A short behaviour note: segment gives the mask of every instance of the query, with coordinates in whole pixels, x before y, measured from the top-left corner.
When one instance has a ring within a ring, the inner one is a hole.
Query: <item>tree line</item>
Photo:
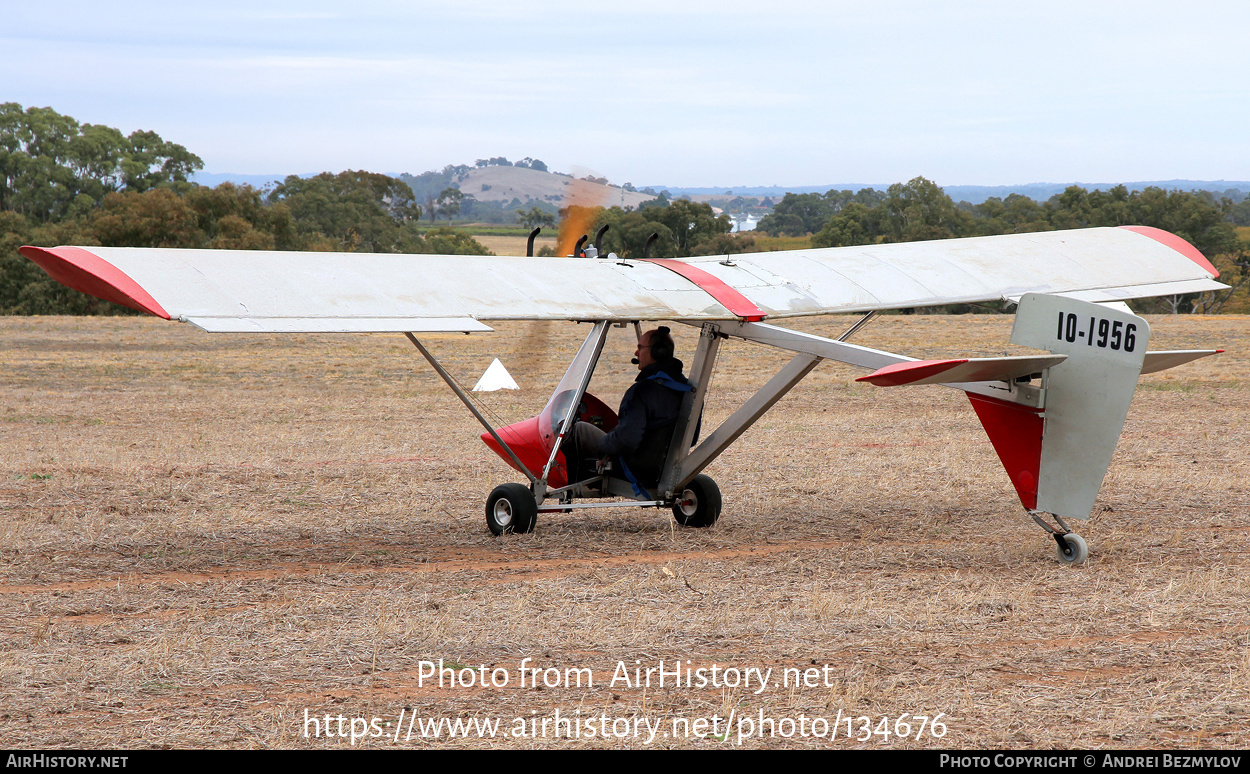
[[[1220,281],[1232,286],[1229,291],[1165,299],[1149,311],[1250,312],[1250,240],[1239,237],[1235,227],[1242,215],[1242,204],[1201,191],[1167,191],[1154,187],[1131,192],[1123,185],[1103,191],[1072,186],[1041,204],[1025,196],[991,197],[981,204],[957,203],[933,182],[919,176],[909,182],[892,185],[884,192],[873,189],[830,191],[823,194],[786,194],[758,224],[756,230],[774,236],[810,236],[812,247],[835,247],[1107,226],[1140,225],[1162,228],[1187,240],[1209,258],[1221,273]]]
[[[23,108],[15,103],[0,104],[0,314],[129,314],[131,310],[66,289],[16,252],[21,245],[50,246],[60,245],[461,254],[488,254],[487,250],[469,236],[446,228],[420,228],[421,208],[412,189],[401,180],[370,172],[323,173],[309,178],[290,176],[269,191],[225,182],[212,189],[187,181],[204,164],[197,155],[146,130],[125,135],[111,127],[82,124],[49,108]]]
[[[755,250],[752,237],[736,237],[730,234],[732,223],[728,215],[716,215],[710,205],[681,199],[671,201],[662,193],[657,198],[643,203],[637,208],[569,206],[560,210],[558,247],[554,251],[549,248],[539,251],[540,255],[571,254],[578,239],[584,235],[592,239],[604,225],[608,226],[602,241],[603,254],[612,253],[625,260],[642,258],[652,234],[657,235],[649,252],[651,258],[673,258],[734,252],[739,253]],[[523,220],[541,225],[539,212],[532,211],[523,215]]]
[[[110,127],[82,123],[49,109],[0,104],[0,314],[115,314],[130,310],[65,289],[16,252],[19,245],[62,245],[464,254],[488,254],[476,240],[451,228],[422,228],[421,218],[454,217],[480,205],[455,187],[471,167],[451,164],[442,170],[397,178],[361,170],[287,178],[269,190],[225,183],[211,189],[188,181],[204,164],[197,155],[146,130],[126,135]],[[758,224],[760,234],[808,237],[813,247],[832,247],[1128,224],[1160,227],[1187,239],[1211,259],[1232,291],[1166,300],[1165,311],[1250,312],[1250,242],[1238,236],[1234,225],[1250,223],[1250,199],[1234,201],[1204,192],[1165,191],[1161,189],[1089,191],[1074,186],[1042,203],[1017,194],[975,205],[954,201],[931,181],[919,177],[886,189],[785,195]],[[653,233],[652,258],[750,252],[761,248],[750,234],[731,234],[732,221],[708,205],[670,198],[663,191],[637,208],[572,206],[559,210],[560,246],[549,254],[569,254],[580,234],[592,236],[607,224],[603,249],[626,259],[641,258]],[[495,203],[508,221],[543,227],[555,224],[554,207],[545,202],[523,211],[515,201]],[[512,163],[500,157],[477,161],[477,166],[507,164],[545,170],[543,162],[528,158]]]

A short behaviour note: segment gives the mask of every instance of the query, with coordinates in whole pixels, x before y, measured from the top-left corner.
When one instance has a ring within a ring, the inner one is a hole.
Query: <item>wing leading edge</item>
[[[1168,232],[1137,227],[1088,229],[925,242],[630,262],[601,259],[76,247],[21,247],[21,252],[59,282],[80,291],[162,317],[189,321],[207,330],[260,332],[469,331],[490,330],[481,320],[745,320],[993,301],[1029,293],[1082,294],[1119,299],[1224,288],[1214,267],[1194,248]]]

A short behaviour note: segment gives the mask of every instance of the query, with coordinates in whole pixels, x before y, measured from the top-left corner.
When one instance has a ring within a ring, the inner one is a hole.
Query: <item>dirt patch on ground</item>
[[[4,456],[0,471],[0,733],[13,747],[349,747],[352,717],[372,721],[356,747],[727,746],[764,720],[742,746],[1236,748],[1250,745],[1250,594],[1247,579],[1247,422],[1250,319],[1154,317],[1152,349],[1223,346],[1228,354],[1144,378],[1093,519],[1078,530],[1090,540],[1092,561],[1077,569],[1055,563],[1053,542],[1025,517],[965,398],[945,388],[879,389],[853,383],[855,370],[825,363],[708,470],[724,490],[725,516],[712,530],[685,530],[660,511],[620,508],[579,515],[541,515],[536,534],[495,539],[485,529],[481,505],[490,488],[516,477],[477,440],[478,426],[401,336],[211,336],[186,326],[145,319],[0,319]],[[435,337],[429,342],[461,380],[470,384],[499,356],[525,389],[484,398],[494,416],[513,422],[540,409],[587,326],[519,322],[488,335]],[[897,317],[876,321],[855,341],[923,357],[1009,352],[1010,317]],[[732,342],[724,350],[706,421],[724,418],[787,358],[764,349]],[[592,390],[614,404],[632,376],[628,335],[615,331]],[[634,685],[634,671],[661,663],[740,679],[737,685]],[[507,686],[439,685],[427,662],[447,668],[509,679]],[[824,317],[794,326],[836,336],[850,320]],[[946,733],[938,739],[917,717],[940,714]],[[543,670],[536,686],[521,683],[522,660]]]

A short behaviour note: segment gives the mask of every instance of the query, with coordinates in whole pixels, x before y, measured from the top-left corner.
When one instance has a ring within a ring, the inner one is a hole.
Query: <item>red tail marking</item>
[[[1036,507],[1044,422],[1043,411],[967,392],[968,397],[995,449],[1025,508],[1032,510]]]

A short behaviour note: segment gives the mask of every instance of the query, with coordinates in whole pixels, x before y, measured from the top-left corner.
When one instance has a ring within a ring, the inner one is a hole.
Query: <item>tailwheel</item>
[[[1085,563],[1090,555],[1087,543],[1081,536],[1071,531],[1066,522],[1058,514],[1050,514],[1058,526],[1053,526],[1045,521],[1042,517],[1043,513],[1038,511],[1028,511],[1031,518],[1054,538],[1057,544],[1056,557],[1062,564],[1077,565]]]
[[[704,474],[700,474],[686,484],[673,503],[672,510],[676,521],[683,526],[698,528],[711,527],[720,515],[722,504],[721,493],[714,480]]]
[[[1069,532],[1061,535],[1056,534],[1055,538],[1058,544],[1056,551],[1057,558],[1061,563],[1077,565],[1085,563],[1089,555],[1088,545],[1084,539],[1075,533]]]
[[[1049,533],[1057,543],[1056,557],[1061,563],[1073,565],[1083,564],[1087,561],[1089,554],[1088,546],[1085,540],[1079,535],[1071,531],[1066,522],[1058,514],[1050,514],[1059,527],[1052,526],[1042,518],[1042,513],[1037,511],[1029,511],[1029,514],[1035,522]]]
[[[498,486],[491,493],[487,500],[485,510],[487,525],[494,536],[510,533],[531,533],[536,525],[537,507],[534,497],[529,488],[520,484],[510,483]]]

